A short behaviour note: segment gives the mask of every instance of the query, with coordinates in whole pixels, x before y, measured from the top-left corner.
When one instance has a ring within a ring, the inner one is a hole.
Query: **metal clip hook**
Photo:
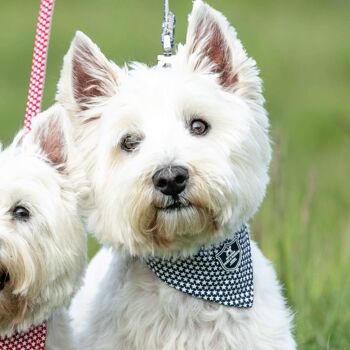
[[[175,34],[176,18],[174,14],[169,10],[169,5],[168,0],[164,0],[164,15],[162,27],[163,28],[161,36],[161,40],[163,48],[163,55],[158,55],[158,64],[163,67],[167,67],[171,66],[171,61],[170,57],[172,56],[172,51],[174,46],[175,38]]]

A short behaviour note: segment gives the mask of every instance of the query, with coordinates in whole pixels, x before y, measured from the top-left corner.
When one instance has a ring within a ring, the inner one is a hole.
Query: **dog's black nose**
[[[157,171],[152,178],[155,188],[163,193],[163,194],[171,196],[175,196],[183,192],[186,187],[189,177],[189,173],[187,169],[181,166],[168,166],[170,167],[163,168]]]

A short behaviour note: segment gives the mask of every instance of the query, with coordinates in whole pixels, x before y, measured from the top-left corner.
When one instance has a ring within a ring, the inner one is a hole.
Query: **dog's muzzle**
[[[175,197],[168,196],[164,196],[163,200],[159,202],[154,206],[158,210],[167,212],[178,211],[192,207],[192,205],[187,199],[182,196],[173,196]]]

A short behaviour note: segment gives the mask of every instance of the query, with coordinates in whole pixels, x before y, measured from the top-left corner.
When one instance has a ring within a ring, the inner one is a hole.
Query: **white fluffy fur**
[[[254,304],[252,309],[227,308],[220,305],[206,302],[189,296],[169,287],[157,278],[144,264],[129,255],[115,254],[110,262],[110,253],[106,248],[100,251],[89,266],[85,284],[73,300],[71,311],[74,320],[73,327],[78,337],[79,348],[89,350],[130,349],[154,349],[173,350],[186,349],[207,350],[211,349],[220,350],[232,349],[237,350],[288,350],[295,349],[295,344],[290,331],[291,325],[291,316],[281,295],[281,290],[271,263],[264,257],[254,242],[252,250],[254,269]],[[96,293],[89,294],[90,289],[99,273],[105,277],[101,280],[98,276],[98,290],[91,289]],[[90,270],[99,271],[91,274]],[[111,263],[106,264],[103,259]]]
[[[57,349],[68,350],[73,349],[73,341],[68,318],[65,308],[80,285],[86,262],[86,239],[79,213],[79,199],[85,197],[86,187],[83,173],[72,162],[68,154],[72,149],[69,139],[68,123],[64,120],[65,111],[57,105],[35,118],[32,132],[26,134],[23,130],[19,133],[12,145],[0,153],[0,272],[8,271],[10,279],[0,293],[1,307],[20,301],[24,303],[18,314],[6,314],[1,309],[0,336],[10,336],[16,332],[25,331],[32,325],[37,325],[46,320],[48,329],[47,350]],[[29,210],[30,216],[27,221],[14,218],[13,210],[16,206],[23,206]]]
[[[226,349],[282,350],[296,349],[291,333],[291,316],[283,298],[272,266],[262,255],[257,246],[253,244],[255,297],[253,309],[242,310],[209,303],[181,293],[165,285],[145,266],[140,257],[155,254],[159,256],[184,256],[192,254],[202,246],[223,240],[251,218],[261,204],[268,181],[268,169],[271,153],[268,132],[269,125],[261,92],[261,81],[254,61],[248,57],[234,31],[223,15],[197,0],[190,17],[186,45],[180,46],[171,68],[149,67],[134,63],[130,68],[120,69],[106,59],[95,45],[82,34],[78,33],[66,57],[59,88],[58,99],[70,113],[76,130],[76,141],[82,152],[86,169],[93,188],[94,207],[88,223],[101,243],[113,247],[113,252],[102,251],[89,268],[84,287],[73,303],[72,313],[81,349],[95,350],[130,349]],[[180,210],[167,211],[162,209],[172,204],[172,198],[163,195],[154,188],[152,177],[157,169],[168,165],[186,167],[190,173],[189,185],[179,197],[183,204],[190,205]],[[203,119],[211,126],[206,136],[192,136],[188,130],[192,119]],[[121,142],[127,133],[143,139],[134,152],[128,153],[121,149]],[[96,289],[96,274],[103,278]]]

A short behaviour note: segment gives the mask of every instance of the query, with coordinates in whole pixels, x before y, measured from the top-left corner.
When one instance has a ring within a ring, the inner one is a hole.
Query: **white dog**
[[[291,314],[285,303],[272,265],[262,254],[255,243],[249,240],[247,223],[260,206],[266,190],[271,151],[268,133],[269,123],[265,112],[260,80],[254,60],[248,57],[234,30],[223,15],[197,0],[190,17],[186,43],[172,59],[171,67],[150,67],[134,63],[130,69],[121,69],[106,59],[96,46],[82,34],[77,35],[66,58],[59,87],[58,100],[69,111],[75,125],[77,143],[83,155],[85,168],[92,183],[95,206],[88,223],[100,242],[112,248],[102,250],[90,266],[85,285],[74,301],[72,311],[80,348],[86,350],[113,350],[118,349],[153,350],[164,349],[171,350],[188,349],[285,350],[296,349],[291,332]]]
[[[35,118],[33,129],[30,133],[20,132],[11,146],[0,153],[0,349],[26,349],[69,350],[73,349],[73,341],[65,308],[80,284],[86,261],[86,239],[79,214],[78,205],[79,196],[86,196],[82,191],[86,187],[83,174],[73,165],[68,156],[68,151],[71,147],[62,115],[64,111],[61,107],[55,106]]]

